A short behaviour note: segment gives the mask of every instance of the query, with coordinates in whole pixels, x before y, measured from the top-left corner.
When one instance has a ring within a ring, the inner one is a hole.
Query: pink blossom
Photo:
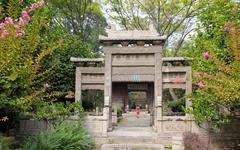
[[[49,84],[47,83],[45,83],[44,86],[44,88],[47,88],[45,89],[49,88]]]
[[[11,17],[7,17],[6,19],[5,17],[5,22],[3,23],[8,24],[13,24],[13,21]]]
[[[207,51],[203,53],[204,58],[207,60],[210,58],[210,53]]]
[[[38,7],[37,3],[33,3],[31,6],[32,9],[36,9]]]
[[[182,78],[178,76],[176,77],[174,82],[177,83],[179,83],[183,81],[183,78]]]
[[[23,14],[22,17],[20,17],[16,25],[17,30],[19,28],[21,28],[25,25],[30,21],[30,16],[27,14]]]
[[[29,14],[32,10],[36,9],[44,5],[44,1],[42,0],[41,0],[37,2],[32,4],[31,7],[26,7],[22,12],[22,14],[20,18],[15,21],[19,21],[15,23],[15,25],[12,18],[10,17],[5,18],[5,19],[4,23],[0,23],[0,30],[4,30],[3,31],[0,37],[1,38],[5,38],[8,34],[9,36],[9,31],[5,30],[4,31],[5,25],[5,24],[14,24],[14,28],[15,26],[16,32],[15,37],[19,37],[24,35],[25,33],[23,29],[24,25],[26,25],[31,19],[30,15]],[[50,86],[46,83],[45,85],[44,83],[44,87],[47,88]]]
[[[24,35],[25,35],[25,34],[24,30],[20,29],[16,32],[15,38],[16,37],[20,37]]]
[[[5,24],[4,23],[0,23],[0,30],[3,30],[5,28]]]
[[[26,22],[24,21],[22,17],[20,17],[17,24],[18,28],[23,27],[24,26]]]
[[[22,32],[17,32],[15,36],[16,37],[20,37],[24,35],[24,33]]]
[[[24,22],[29,22],[30,21],[30,17],[28,12],[25,10],[23,11],[22,12],[22,17],[21,17]]]
[[[197,84],[199,89],[202,89],[206,86],[202,83],[204,82],[200,82]]]
[[[45,0],[41,0],[38,2],[37,3],[39,7],[43,6],[45,2],[43,1]]]
[[[39,1],[35,3],[33,3],[29,9],[30,12],[44,5],[44,0],[40,0],[42,1]]]
[[[3,31],[1,35],[1,39],[4,38],[9,35],[9,32],[7,30],[3,30]]]

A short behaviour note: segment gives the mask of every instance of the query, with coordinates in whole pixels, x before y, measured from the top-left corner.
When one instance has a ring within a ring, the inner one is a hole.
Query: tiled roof
[[[157,32],[152,25],[151,27],[150,25],[149,30],[116,30],[116,29],[113,25],[110,30],[109,28],[107,31],[107,36],[100,35],[99,38],[100,42],[103,41],[119,41],[134,40],[139,41],[141,40],[146,41],[163,40],[163,41],[167,39],[166,38],[165,36],[159,36],[158,32]]]

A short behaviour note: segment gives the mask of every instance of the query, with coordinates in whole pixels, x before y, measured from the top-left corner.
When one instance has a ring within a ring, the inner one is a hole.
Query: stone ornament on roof
[[[117,30],[115,25],[113,25],[112,24],[111,29],[107,29],[107,36],[100,35],[99,37],[99,41],[102,43],[107,42],[111,42],[114,44],[116,44],[127,41],[128,42],[132,43],[134,41],[142,41],[146,43],[151,43],[154,41],[160,41],[164,42],[166,39],[166,37],[164,36],[159,36],[159,34],[156,30],[153,25],[151,25],[149,26],[149,30]]]

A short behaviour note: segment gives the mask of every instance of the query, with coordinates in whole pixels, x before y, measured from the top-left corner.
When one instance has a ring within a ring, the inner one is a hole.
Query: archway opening
[[[136,109],[137,106],[139,106],[141,110],[146,110],[148,106],[147,105],[147,92],[145,91],[129,91],[128,94],[128,100],[129,110],[133,110]]]
[[[112,115],[113,124],[114,126],[114,124],[119,127],[149,127],[153,125],[153,107],[154,87],[154,83],[150,82],[143,83],[137,82],[139,83],[131,82],[124,82],[120,83],[113,83],[112,94]],[[137,107],[141,108],[140,109],[139,114],[137,114]],[[115,114],[117,118],[114,119]],[[118,122],[116,122],[117,119]]]

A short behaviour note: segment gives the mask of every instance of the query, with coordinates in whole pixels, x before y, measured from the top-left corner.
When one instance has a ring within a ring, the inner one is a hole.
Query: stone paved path
[[[111,132],[109,132],[110,137],[111,136],[128,137],[150,137],[157,136],[157,133],[153,131],[152,127],[117,127]]]
[[[137,119],[136,114],[135,112],[127,112],[129,113],[123,114],[123,119],[118,123],[118,127],[150,127],[150,114],[143,112],[142,111]]]
[[[108,132],[108,141],[110,142],[103,145],[101,150],[133,150],[137,149],[146,150],[161,150],[163,149],[163,145],[159,144],[156,143],[157,135],[157,133],[153,131],[153,129],[150,125],[150,114],[143,112],[140,113],[139,118],[136,117],[136,113],[134,112],[129,112],[125,114],[123,114],[123,118],[121,122],[115,127],[114,128],[112,132]]]

